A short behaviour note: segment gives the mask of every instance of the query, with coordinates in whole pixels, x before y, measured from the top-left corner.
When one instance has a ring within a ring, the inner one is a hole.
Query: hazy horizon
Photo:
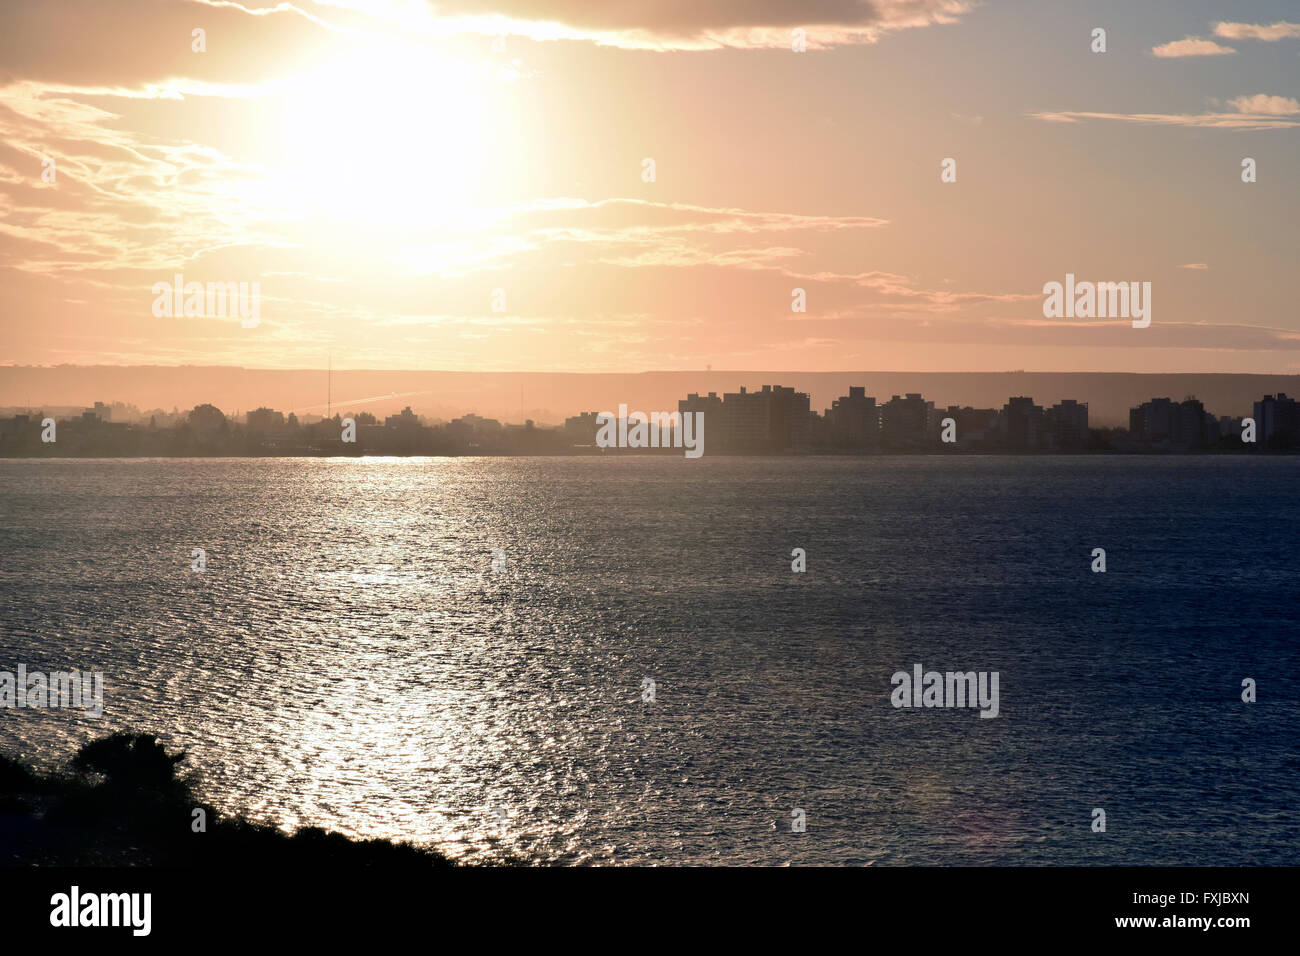
[[[1155,397],[1197,397],[1216,415],[1246,415],[1263,394],[1300,394],[1300,376],[1216,373],[992,372],[682,370],[629,373],[503,372],[460,372],[445,370],[251,369],[223,366],[0,366],[0,408],[88,407],[97,401],[134,405],[143,412],[155,408],[184,410],[210,402],[229,414],[266,406],[303,415],[323,415],[331,405],[334,411],[369,411],[382,417],[408,406],[425,417],[448,419],[471,413],[518,423],[530,418],[541,424],[557,424],[579,412],[616,409],[621,402],[642,410],[675,409],[688,392],[729,392],[776,383],[809,392],[812,410],[821,411],[858,384],[883,403],[892,395],[918,392],[941,408],[951,405],[1000,408],[1012,395],[1028,395],[1044,406],[1069,398],[1088,403],[1093,427],[1128,426],[1128,409]]]

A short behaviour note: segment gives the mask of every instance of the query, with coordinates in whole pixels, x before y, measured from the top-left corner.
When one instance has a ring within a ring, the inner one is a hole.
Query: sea
[[[0,709],[0,752],[46,769],[63,767],[81,744],[114,731],[148,732],[184,752],[201,796],[224,811],[275,824],[407,841],[474,863],[693,865],[1294,865],[1300,862],[1300,554],[1300,457],[956,456],[730,458],[727,457],[0,460],[0,671],[102,671],[104,715],[72,709]],[[898,706],[896,674],[997,673],[997,717],[970,706]]]

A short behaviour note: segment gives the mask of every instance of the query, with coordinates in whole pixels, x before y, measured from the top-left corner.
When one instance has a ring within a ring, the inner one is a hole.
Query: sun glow
[[[483,65],[442,56],[426,48],[396,44],[371,47],[300,77],[286,89],[278,177],[283,201],[294,216],[393,234],[419,233],[424,227],[455,223],[477,205],[489,201],[508,148],[508,84]]]

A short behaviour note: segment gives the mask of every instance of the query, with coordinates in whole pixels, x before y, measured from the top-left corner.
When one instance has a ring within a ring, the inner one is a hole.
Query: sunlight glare
[[[499,87],[485,68],[469,62],[439,56],[426,49],[388,43],[312,72],[293,85],[283,136],[280,176],[286,202],[297,216],[352,223],[364,222],[384,232],[407,232],[460,217],[485,195],[495,150],[499,150]]]

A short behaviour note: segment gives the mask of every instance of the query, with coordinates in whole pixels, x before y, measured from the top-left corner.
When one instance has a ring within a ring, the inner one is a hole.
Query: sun
[[[286,90],[277,177],[283,203],[302,217],[392,232],[413,232],[430,225],[450,224],[477,205],[490,201],[507,131],[508,111],[503,107],[509,88],[488,65],[449,57],[428,48],[394,41],[364,46],[297,77]]]

